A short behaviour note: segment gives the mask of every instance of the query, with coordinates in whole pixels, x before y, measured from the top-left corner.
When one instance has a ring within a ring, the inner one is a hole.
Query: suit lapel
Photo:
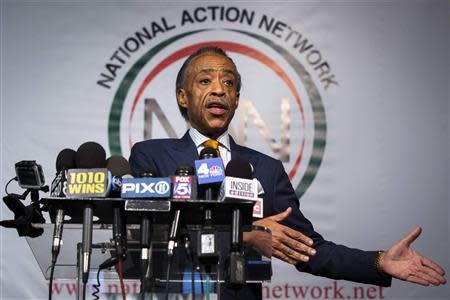
[[[171,143],[167,146],[167,152],[175,164],[175,165],[179,165],[181,163],[185,163],[193,165],[195,160],[198,159],[198,153],[195,145],[190,137],[187,131],[181,139],[176,139]]]
[[[246,160],[252,164],[254,168],[255,167],[257,166],[259,160],[257,155],[255,155],[255,152],[249,151],[249,149],[245,147],[238,145],[230,135],[230,142],[231,158],[233,159],[237,158],[241,158]]]

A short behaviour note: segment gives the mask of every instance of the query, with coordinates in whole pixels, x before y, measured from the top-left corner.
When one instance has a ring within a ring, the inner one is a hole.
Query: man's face
[[[226,131],[238,105],[239,99],[239,94],[236,89],[237,79],[235,74],[237,73],[234,64],[227,58],[214,53],[206,53],[192,60],[187,71],[187,77],[183,87],[177,91],[177,98],[179,105],[187,109],[190,124],[202,134],[212,138],[216,138]]]

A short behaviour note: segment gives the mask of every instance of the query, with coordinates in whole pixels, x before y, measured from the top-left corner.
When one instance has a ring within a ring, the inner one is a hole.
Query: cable
[[[193,249],[192,250],[190,239],[188,234],[187,233],[184,237],[184,241],[185,249],[187,255],[191,260],[191,290],[192,300],[195,300],[195,265]]]
[[[208,273],[206,275],[205,292],[205,298],[206,300],[210,300],[210,277]]]
[[[123,278],[123,263],[122,258],[119,258],[118,265],[118,273],[120,282],[122,297],[123,300],[126,300],[125,289]]]
[[[195,267],[193,257],[192,255],[192,262],[191,279],[191,289],[192,299],[195,300]]]
[[[92,294],[92,295],[94,298],[94,300],[99,300],[99,296],[98,295],[100,291],[99,288],[101,285],[99,277],[100,272],[103,270],[110,268],[118,263],[118,258],[115,256],[114,256],[107,259],[102,263],[99,265],[97,273],[97,284],[95,285],[93,285],[94,291],[95,290]]]
[[[84,283],[83,284],[82,299],[85,300],[86,298],[86,285],[88,284]]]
[[[17,182],[18,178],[17,177],[13,177],[15,178],[10,179],[5,186],[5,191],[6,195],[10,195],[7,190],[8,185],[14,180],[16,180]]]
[[[52,300],[52,289],[53,283],[54,271],[56,263],[56,260],[53,260],[52,262],[50,275],[49,288],[49,294],[48,299],[51,300]]]
[[[141,284],[140,291],[140,298],[141,300],[145,300],[146,284],[144,280]]]
[[[94,300],[98,300],[99,298],[98,294],[99,294],[100,291],[99,288],[101,285],[99,277],[100,272],[105,269],[107,269],[117,264],[117,258],[115,257],[111,257],[109,258],[99,265],[97,272],[97,284],[95,285],[93,285],[94,291],[95,290],[92,294],[92,295],[94,298]]]
[[[165,294],[165,300],[168,300],[169,294],[169,285],[170,275],[172,260],[173,256],[169,256],[168,259],[167,270],[166,277]]]
[[[202,272],[200,267],[198,267],[199,276],[200,278],[200,282],[201,294],[205,293],[204,292],[203,277]]]
[[[94,284],[93,286],[94,292],[92,294],[94,300],[98,300],[100,299],[98,293],[99,295],[100,290],[101,289],[99,289],[101,285],[99,276],[102,269],[99,268],[97,272],[97,284]]]
[[[52,290],[54,275],[54,271],[56,266],[57,258],[59,254],[59,251],[57,252],[52,251],[52,258],[50,275],[49,286],[49,300],[52,300]]]

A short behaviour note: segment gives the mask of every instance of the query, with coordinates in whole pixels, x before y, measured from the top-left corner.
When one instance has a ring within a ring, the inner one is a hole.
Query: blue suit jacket
[[[300,262],[296,265],[297,270],[334,279],[340,279],[384,286],[389,286],[391,282],[390,277],[380,276],[375,267],[375,260],[377,251],[365,251],[350,248],[324,240],[322,236],[315,231],[310,221],[303,216],[299,209],[299,201],[281,162],[257,151],[236,144],[230,136],[231,159],[242,158],[250,162],[254,168],[254,177],[260,181],[265,192],[263,196],[264,202],[263,212],[265,217],[271,216],[284,211],[289,207],[293,208],[291,215],[282,223],[312,238],[317,254],[311,258],[308,263]],[[132,148],[129,162],[135,176],[152,168],[156,168],[161,176],[168,176],[173,175],[177,166],[183,162],[194,166],[194,160],[199,159],[197,149],[187,132],[181,139],[159,139],[149,140],[137,143]],[[234,295],[234,299],[238,298],[247,299],[261,299],[261,288],[253,286],[241,296]]]

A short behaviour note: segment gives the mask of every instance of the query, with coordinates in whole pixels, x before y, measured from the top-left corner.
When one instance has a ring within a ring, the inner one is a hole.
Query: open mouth
[[[221,101],[210,101],[206,106],[208,112],[214,115],[222,115],[226,113],[228,109],[228,105],[227,105]]]

